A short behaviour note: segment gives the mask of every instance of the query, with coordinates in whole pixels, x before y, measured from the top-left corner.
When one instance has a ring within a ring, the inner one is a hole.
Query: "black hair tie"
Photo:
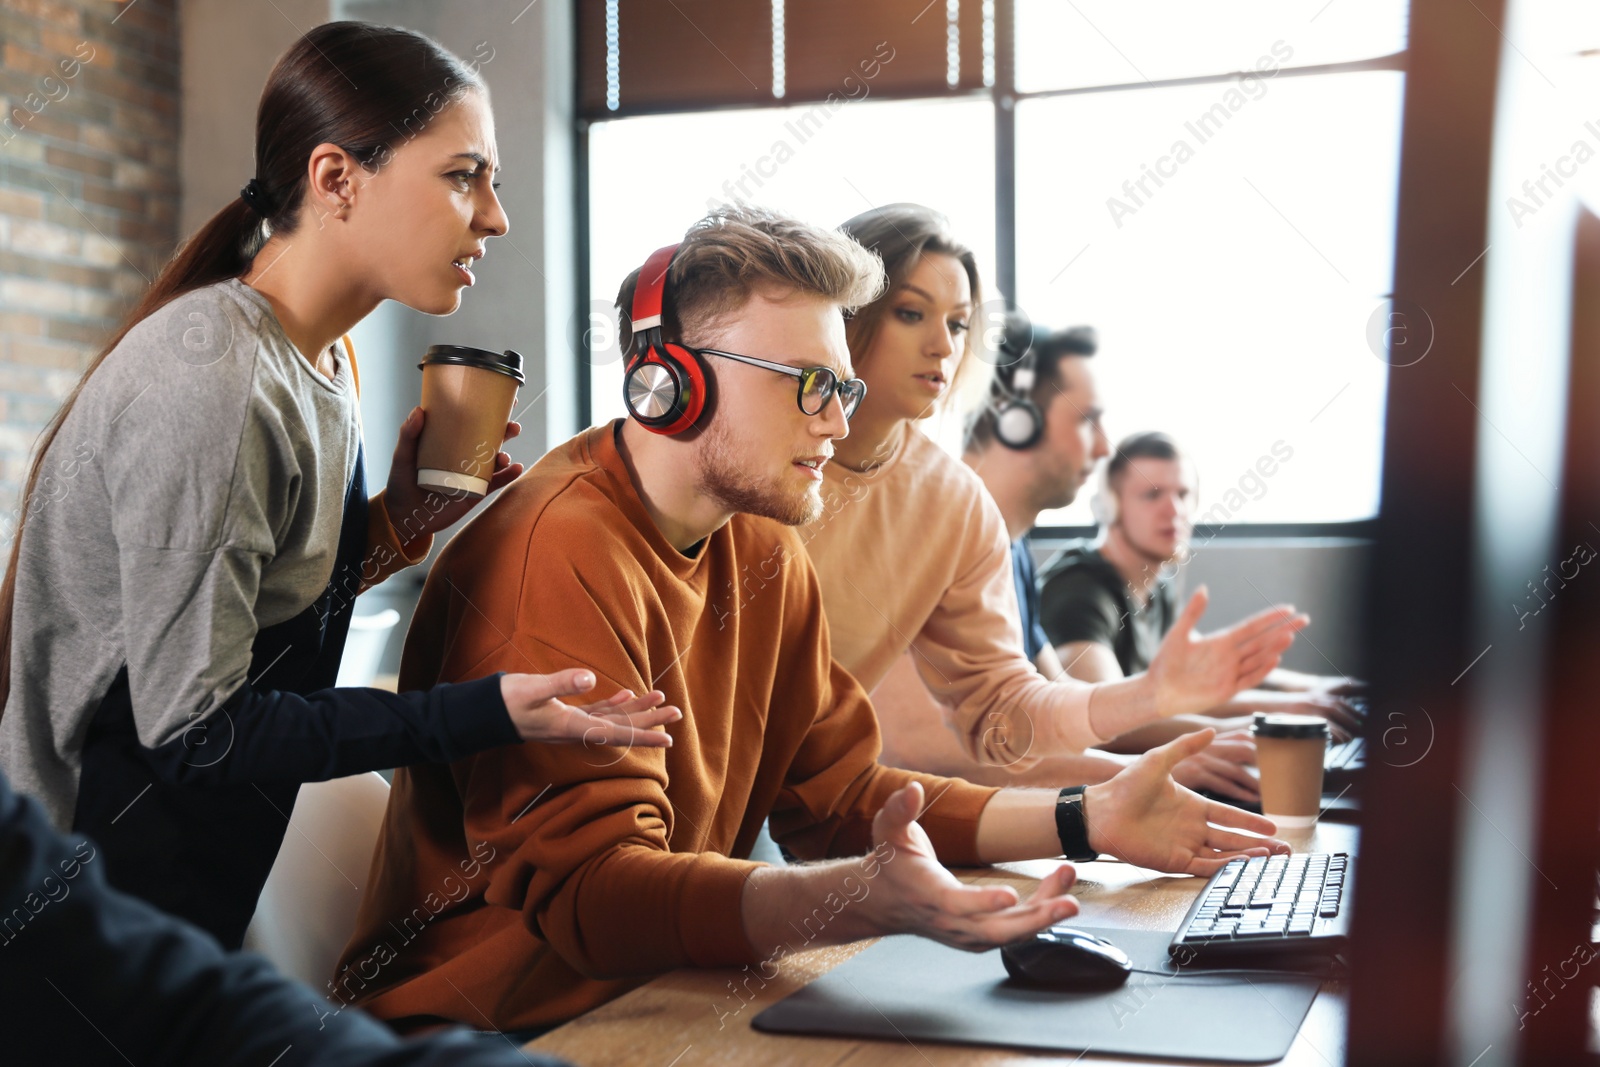
[[[271,201],[259,179],[253,178],[240,190],[240,196],[252,210],[264,219],[270,219],[274,210]]]

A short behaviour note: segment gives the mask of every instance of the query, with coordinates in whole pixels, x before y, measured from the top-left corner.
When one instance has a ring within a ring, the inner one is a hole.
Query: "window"
[[[590,245],[591,422],[623,415],[621,356],[616,347],[612,301],[622,280],[655,249],[680,239],[685,229],[715,203],[739,198],[777,208],[818,225],[834,226],[876,205],[908,200],[937,206],[950,216],[954,231],[978,254],[983,278],[994,278],[994,227],[993,108],[986,100],[853,101],[786,108],[644,116],[592,124],[589,135]]]
[[[1102,343],[1095,365],[1111,440],[1138,430],[1167,430],[1194,456],[1201,473],[1198,518],[1223,525],[1348,523],[1372,517],[1378,502],[1385,377],[1396,321],[1389,307],[1407,6],[1395,0],[1152,0],[1134,5],[1103,0],[937,4],[964,54],[981,37],[981,66],[950,53],[961,84],[941,95],[926,82],[830,103],[798,104],[796,85],[821,85],[794,53],[798,4],[773,4],[770,68],[743,89],[751,108],[669,111],[671,103],[627,108],[628,73],[621,80],[622,117],[606,118],[598,102],[587,112],[589,415],[595,421],[621,415],[621,365],[610,302],[620,281],[650,250],[672,241],[712,203],[740,197],[831,226],[873,205],[911,199],[946,211],[958,236],[976,249],[990,296],[1001,278],[1015,278],[1012,296],[1039,324],[1097,326]],[[1073,507],[1041,516],[1041,526],[1089,524],[1086,494]],[[1015,20],[1014,67],[1002,53],[1007,17]],[[935,433],[947,447],[956,444],[949,419]],[[996,221],[1015,214],[1015,233],[996,233]]]
[[[1093,322],[1102,337],[1094,367],[1111,443],[1130,432],[1159,429],[1172,434],[1193,457],[1200,472],[1200,516],[1245,476],[1245,492],[1211,518],[1221,522],[1326,522],[1365,519],[1376,513],[1386,364],[1369,346],[1369,321],[1388,312],[1382,296],[1390,290],[1402,76],[1393,71],[1256,80],[1247,90],[1234,81],[1023,100],[1017,111],[1017,213],[1018,302],[1035,320],[1052,326]],[[1041,523],[1063,525],[1091,522],[1086,499]],[[1275,448],[1292,456],[1269,479],[1247,476]]]
[[[1378,503],[1389,306],[1403,76],[1398,70],[1327,68],[1381,57],[1404,48],[1405,5],[1387,2],[1144,2],[1018,0],[1017,82],[1016,145],[1017,300],[1037,321],[1052,326],[1092,322],[1101,333],[1096,375],[1111,443],[1131,432],[1159,429],[1173,434],[1195,459],[1200,475],[1199,520],[1217,523],[1324,523],[1366,519]],[[1085,493],[1071,507],[1041,516],[1041,526],[1092,523]]]
[[[1124,84],[1137,84],[1250,70],[1274,41],[1291,50],[1293,66],[1307,66],[1365,60],[1401,52],[1405,48],[1407,4],[1388,0],[1210,0],[1017,0],[1016,82],[1021,93]]]

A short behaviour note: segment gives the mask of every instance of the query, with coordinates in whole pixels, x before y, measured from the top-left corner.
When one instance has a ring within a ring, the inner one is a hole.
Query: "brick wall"
[[[0,70],[0,343],[0,548],[8,548],[30,447],[44,425],[118,322],[170,255],[178,239],[179,39],[177,0],[0,0],[3,66]]]

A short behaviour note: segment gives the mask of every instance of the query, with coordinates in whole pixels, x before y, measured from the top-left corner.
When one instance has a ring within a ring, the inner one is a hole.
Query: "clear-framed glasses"
[[[845,418],[848,422],[867,392],[867,384],[860,378],[841,380],[833,370],[824,366],[796,367],[731,352],[709,349],[690,349],[697,354],[717,356],[798,378],[797,403],[803,413],[813,416],[822,413],[835,394],[839,394]]]

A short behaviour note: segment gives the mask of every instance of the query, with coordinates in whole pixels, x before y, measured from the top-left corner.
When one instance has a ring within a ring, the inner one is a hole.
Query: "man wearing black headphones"
[[[1051,560],[1040,581],[1027,535],[1041,512],[1070,505],[1111,450],[1100,422],[1103,411],[1090,362],[1098,347],[1093,327],[1077,327],[1051,332],[1034,327],[1021,311],[1009,312],[988,403],[968,423],[964,460],[977,472],[996,501],[1014,539],[1013,557],[1027,652],[1047,677],[1067,673],[1081,680],[1097,682],[1146,670],[1181,609],[1170,581],[1158,581],[1156,570],[1177,563],[1173,552],[1144,559],[1145,574],[1101,558],[1102,544],[1074,544]],[[1278,670],[1284,688],[1317,691],[1284,696],[1249,691],[1211,714],[1236,717],[1254,710],[1289,710],[1329,717],[1337,731],[1352,727],[1356,719],[1343,698],[1345,679],[1309,679]],[[1175,773],[1180,781],[1240,800],[1256,800],[1258,785],[1241,765],[1254,759],[1247,746],[1225,735],[1206,754],[1212,762]],[[1175,717],[1127,734],[1106,746],[1127,754],[1170,739],[1177,731],[1242,725],[1240,721],[1193,715]],[[1118,455],[1094,499],[1096,519],[1105,538],[1120,545],[1126,536],[1117,521],[1118,502],[1128,489],[1118,471],[1130,458]],[[1169,457],[1174,480],[1180,465],[1175,455]],[[1137,652],[1124,658],[1121,645],[1137,646]],[[1165,435],[1137,435],[1136,442]]]
[[[1044,631],[1029,532],[1041,512],[1070,505],[1109,450],[1090,359],[1098,349],[1095,331],[1086,325],[1053,332],[1036,328],[1020,310],[1008,312],[988,401],[968,422],[964,458],[995,499],[1013,542],[1012,557],[1025,651],[1045,677],[1055,679],[1069,673]],[[1047,758],[1026,771],[986,769],[967,757],[940,731],[913,728],[916,723],[937,720],[940,711],[910,665],[902,662],[873,691],[873,700],[885,727],[885,758],[897,765],[955,775],[987,784],[1033,784],[1066,776],[1078,780],[1104,780],[1122,770],[1131,755],[1179,735],[1214,724],[1193,716],[1176,716],[1122,736],[1082,754]],[[1253,746],[1241,737],[1224,736],[1175,765],[1172,775],[1181,784],[1231,799],[1254,802],[1259,789],[1244,765],[1254,760]]]
[[[999,505],[1013,540],[1013,558],[1027,654],[1048,677],[1058,676],[1062,669],[1040,625],[1034,563],[1028,533],[1040,512],[1068,506],[1110,449],[1101,423],[1102,410],[1087,360],[1098,350],[1095,329],[1084,325],[1052,333],[1036,329],[1021,311],[1008,312],[989,404],[978,411],[967,427],[964,459],[979,475]]]

